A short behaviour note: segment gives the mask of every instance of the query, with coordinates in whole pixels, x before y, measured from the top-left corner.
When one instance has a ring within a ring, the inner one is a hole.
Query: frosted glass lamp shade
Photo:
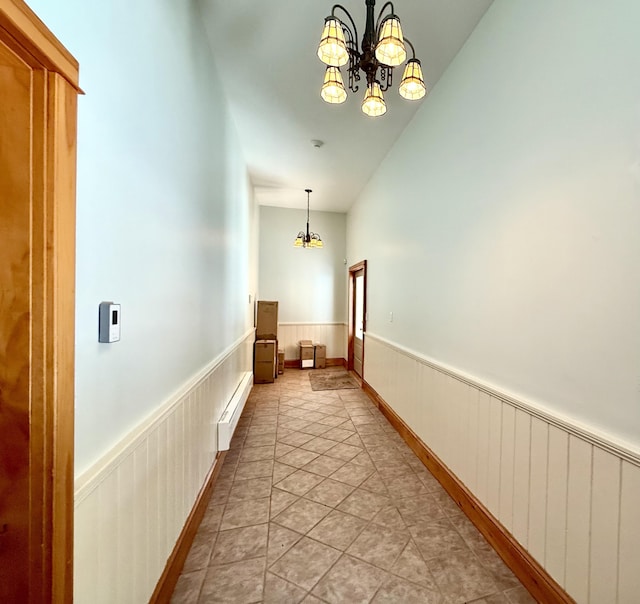
[[[348,62],[349,58],[342,26],[339,20],[330,17],[326,19],[317,53],[321,61],[330,66],[339,67],[344,65]]]
[[[300,232],[299,232],[294,242],[294,246],[297,247],[303,247],[304,233]]]
[[[367,116],[375,117],[383,115],[386,111],[386,106],[379,83],[377,81],[372,84],[367,86],[367,89],[362,104],[362,110]]]
[[[406,59],[406,53],[400,20],[394,15],[386,18],[383,22],[381,28],[378,42],[375,51],[376,58],[380,63],[390,66],[397,66],[403,63]]]
[[[417,100],[425,96],[426,92],[426,88],[423,77],[420,61],[417,59],[412,59],[407,62],[399,88],[399,92],[402,97],[409,100]]]
[[[321,98],[328,103],[335,104],[343,103],[346,99],[347,95],[341,73],[339,67],[328,66],[325,72],[325,76],[323,85],[321,89]]]

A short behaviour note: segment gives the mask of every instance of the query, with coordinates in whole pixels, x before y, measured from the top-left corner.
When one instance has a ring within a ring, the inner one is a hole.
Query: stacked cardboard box
[[[278,315],[278,301],[258,301],[256,307],[256,341],[254,347],[254,383],[273,383],[278,373],[278,356],[277,337]]]
[[[278,314],[278,301],[257,301],[256,326],[256,336],[257,340],[277,340]]]
[[[300,367],[301,369],[314,367],[314,347],[311,340],[300,340],[299,344],[300,348]]]
[[[317,343],[314,346],[314,368],[326,368],[326,345]]]
[[[254,347],[254,383],[273,383],[276,376],[276,356],[277,344],[275,340],[256,340]]]

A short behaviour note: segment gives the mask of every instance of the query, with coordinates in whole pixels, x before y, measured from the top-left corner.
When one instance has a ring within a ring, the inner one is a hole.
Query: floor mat
[[[318,391],[344,389],[352,389],[359,388],[358,384],[353,379],[347,371],[313,371],[309,373],[309,378],[312,390]]]

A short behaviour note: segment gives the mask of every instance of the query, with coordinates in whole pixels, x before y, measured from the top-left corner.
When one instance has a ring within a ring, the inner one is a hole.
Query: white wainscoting
[[[148,602],[217,454],[217,421],[245,375],[252,370],[252,349],[255,332],[251,329],[194,377],[86,472],[76,479],[75,510],[74,601],[78,604],[140,604]]]
[[[636,604],[640,598],[640,451],[527,402],[519,400],[477,380],[437,363],[367,332],[364,378],[423,441],[473,493],[517,540],[579,604]]]
[[[286,323],[278,323],[278,346],[285,349],[285,360],[299,359],[299,341],[305,339],[317,343],[326,344],[327,348],[326,354],[327,358],[347,358],[347,325],[343,323]]]

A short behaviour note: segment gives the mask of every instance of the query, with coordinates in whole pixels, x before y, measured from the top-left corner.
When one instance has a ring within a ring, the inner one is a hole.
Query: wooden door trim
[[[366,332],[367,293],[367,260],[365,259],[349,267],[349,302],[348,341],[347,368],[350,372],[354,370],[354,348],[355,326],[355,279],[354,274],[363,269],[364,276],[363,289],[364,289],[363,312],[363,332]],[[364,374],[364,343],[363,345],[362,360],[363,372]]]
[[[71,602],[73,598],[74,415],[75,277],[75,245],[76,129],[78,64],[29,8],[21,0],[0,0],[0,41],[32,70],[31,108],[32,120],[28,133],[32,161],[26,171],[31,180],[29,200],[31,218],[30,225],[29,270],[30,292],[28,316],[30,347],[28,365],[29,395],[24,404],[28,406],[29,492],[29,543],[28,594],[24,594],[23,602]]]
[[[21,47],[27,50],[40,65],[48,70],[58,73],[68,81],[79,92],[79,65],[77,61],[29,7],[21,0],[0,0],[0,28],[5,30],[17,43]],[[30,65],[34,63],[27,61]]]

